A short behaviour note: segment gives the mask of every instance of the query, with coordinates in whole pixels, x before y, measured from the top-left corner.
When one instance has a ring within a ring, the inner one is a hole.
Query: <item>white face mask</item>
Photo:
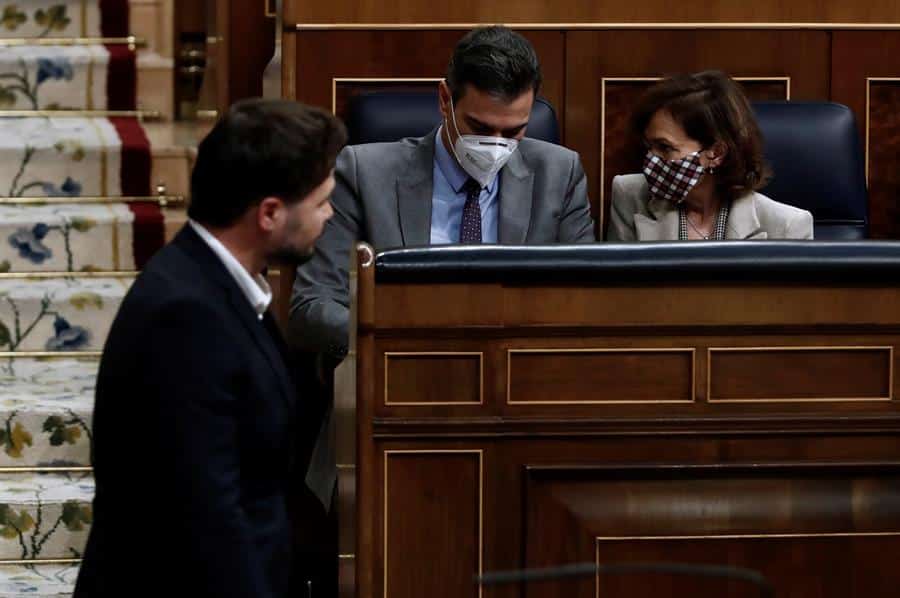
[[[451,111],[453,118],[453,124],[457,134],[456,142],[452,146],[454,155],[464,171],[480,184],[483,188],[488,186],[517,149],[518,141],[501,137],[470,135],[460,135],[455,116],[455,110],[451,99]],[[449,140],[450,134],[448,129],[447,134]]]

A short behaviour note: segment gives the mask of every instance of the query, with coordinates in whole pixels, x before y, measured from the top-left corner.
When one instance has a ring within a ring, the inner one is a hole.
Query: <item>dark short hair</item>
[[[538,93],[542,80],[539,60],[530,42],[519,34],[506,27],[498,26],[479,27],[469,32],[457,43],[448,66],[446,80],[454,101],[459,101],[468,85],[506,101],[511,101],[529,90]]]
[[[761,133],[747,98],[738,84],[726,74],[715,70],[672,76],[651,87],[642,97],[633,113],[631,124],[632,143],[643,141],[646,129],[654,114],[664,108],[690,137],[706,148],[720,141],[727,149],[727,155],[716,171],[718,190],[726,199],[734,199],[764,186],[769,178],[771,172],[764,159]]]
[[[191,179],[191,198],[187,215],[202,224],[223,227],[233,224],[251,207],[267,197],[278,197],[288,204],[301,200],[326,179],[334,166],[337,154],[346,142],[346,132],[342,123],[332,115],[320,109],[285,100],[250,99],[235,103],[200,143]]]

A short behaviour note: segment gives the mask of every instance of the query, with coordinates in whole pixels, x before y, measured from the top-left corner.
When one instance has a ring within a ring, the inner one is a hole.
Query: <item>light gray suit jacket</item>
[[[679,229],[678,211],[672,202],[651,198],[644,174],[614,176],[612,184],[611,212],[607,240],[613,242],[642,241],[673,241],[678,239]],[[813,239],[813,218],[810,212],[777,202],[762,194],[753,192],[734,200],[730,209],[727,222],[726,239],[739,240],[790,239]]]
[[[348,274],[352,249],[356,241],[366,241],[378,250],[395,247],[430,245],[435,135],[434,131],[423,138],[410,138],[395,142],[347,146],[338,156],[335,173],[337,183],[332,199],[335,215],[326,225],[311,260],[298,268],[291,301],[291,336],[294,346],[342,358],[347,348],[349,311]],[[525,138],[500,173],[498,240],[501,245],[595,242],[594,224],[590,213],[585,176],[577,153],[553,144]]]

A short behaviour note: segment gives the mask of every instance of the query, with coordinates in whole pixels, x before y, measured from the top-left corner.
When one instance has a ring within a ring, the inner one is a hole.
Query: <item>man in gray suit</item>
[[[446,80],[438,84],[442,125],[423,138],[345,147],[338,158],[335,171],[337,184],[332,199],[335,214],[319,240],[314,257],[298,269],[291,302],[290,321],[295,347],[322,353],[338,362],[347,352],[349,312],[348,273],[352,248],[357,241],[365,241],[379,248],[455,243],[543,244],[593,242],[595,238],[583,170],[577,153],[556,145],[524,137],[533,102],[541,82],[540,64],[529,41],[504,26],[474,29],[458,42],[449,64]]]

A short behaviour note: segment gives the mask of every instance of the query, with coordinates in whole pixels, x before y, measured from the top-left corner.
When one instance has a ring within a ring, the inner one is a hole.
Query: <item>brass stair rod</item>
[[[67,197],[62,196],[44,197],[37,196],[29,197],[0,197],[0,205],[44,205],[67,204],[100,204],[123,203],[157,203],[161,208],[181,206],[186,202],[186,197],[179,195],[157,195],[155,196],[89,196]]]
[[[101,45],[127,45],[133,49],[138,48],[146,48],[148,45],[147,40],[134,36],[126,36],[124,37],[69,37],[47,38],[0,38],[0,47],[43,46],[76,46]]]
[[[73,118],[77,117],[86,118],[96,118],[119,117],[137,118],[142,121],[160,120],[163,116],[159,111],[151,110],[75,110],[0,110],[0,118],[44,117],[53,118]]]

